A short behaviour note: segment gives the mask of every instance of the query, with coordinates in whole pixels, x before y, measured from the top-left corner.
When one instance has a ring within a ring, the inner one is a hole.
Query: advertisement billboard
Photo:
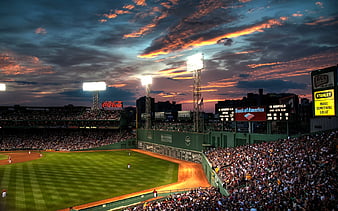
[[[312,79],[313,89],[314,90],[322,89],[326,88],[330,88],[334,87],[334,72],[332,71],[330,72],[323,73],[321,74],[313,75]]]
[[[243,108],[235,108],[235,121],[266,121],[266,111],[265,107],[247,107]]]
[[[107,109],[111,109],[118,108],[122,109],[123,107],[123,102],[121,101],[106,101],[102,103],[102,108]]]
[[[334,89],[327,89],[329,90],[315,91],[313,95],[314,101],[314,110],[315,116],[335,116],[335,102]]]

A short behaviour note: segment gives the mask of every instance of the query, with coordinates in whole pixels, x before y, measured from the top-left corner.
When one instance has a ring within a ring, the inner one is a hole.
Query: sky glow
[[[192,73],[187,70],[187,58],[197,53],[203,53],[204,66],[201,78],[201,89],[205,111],[214,113],[214,106],[219,100],[240,99],[248,93],[258,93],[258,89],[263,88],[265,94],[287,92],[311,99],[311,88],[310,71],[338,65],[338,1],[288,0],[257,1],[247,0],[132,0],[115,1],[107,0],[93,1],[89,0],[53,1],[15,0],[0,2],[0,83],[6,84],[7,90],[0,93],[0,105],[61,106],[72,104],[78,106],[91,106],[91,94],[81,89],[84,81],[105,81],[107,86],[105,91],[100,92],[100,100],[105,101],[123,101],[124,106],[134,106],[137,99],[144,96],[144,88],[140,82],[140,75],[152,75],[151,96],[157,101],[175,101],[182,104],[183,110],[192,110]]]

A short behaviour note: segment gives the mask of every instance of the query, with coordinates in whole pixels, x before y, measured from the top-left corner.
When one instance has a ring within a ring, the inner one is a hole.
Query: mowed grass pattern
[[[22,163],[0,166],[0,188],[9,190],[6,198],[0,198],[0,210],[21,211],[41,211],[56,210],[122,195],[176,182],[177,180],[178,164],[152,157],[139,153],[126,150],[120,151],[80,152],[63,153],[57,152],[44,152],[42,158],[37,160]],[[131,169],[127,168],[128,163],[131,163]]]

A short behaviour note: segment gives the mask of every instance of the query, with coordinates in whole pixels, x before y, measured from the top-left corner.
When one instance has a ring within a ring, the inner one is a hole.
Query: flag
[[[202,98],[198,101],[198,105],[203,105],[203,98]]]

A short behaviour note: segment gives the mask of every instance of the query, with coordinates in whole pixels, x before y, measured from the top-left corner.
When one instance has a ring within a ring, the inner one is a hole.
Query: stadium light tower
[[[83,91],[89,91],[93,92],[93,99],[92,110],[99,110],[99,91],[103,91],[106,90],[106,83],[104,82],[84,82],[83,85]]]
[[[6,84],[2,83],[0,83],[0,91],[6,91]]]
[[[150,86],[152,83],[152,76],[150,75],[146,75],[148,76],[142,76],[141,79],[142,86],[145,86],[146,88],[146,112],[145,110],[146,116],[146,123],[145,128],[147,129],[151,129],[151,108],[150,91]]]
[[[204,67],[203,54],[199,53],[188,57],[187,62],[187,71],[193,72],[193,77],[194,81],[193,88],[193,105],[194,111],[193,115],[194,129],[195,132],[201,132],[202,130],[203,125],[201,123],[200,112],[202,111],[202,107],[203,99],[201,95],[201,72]]]

